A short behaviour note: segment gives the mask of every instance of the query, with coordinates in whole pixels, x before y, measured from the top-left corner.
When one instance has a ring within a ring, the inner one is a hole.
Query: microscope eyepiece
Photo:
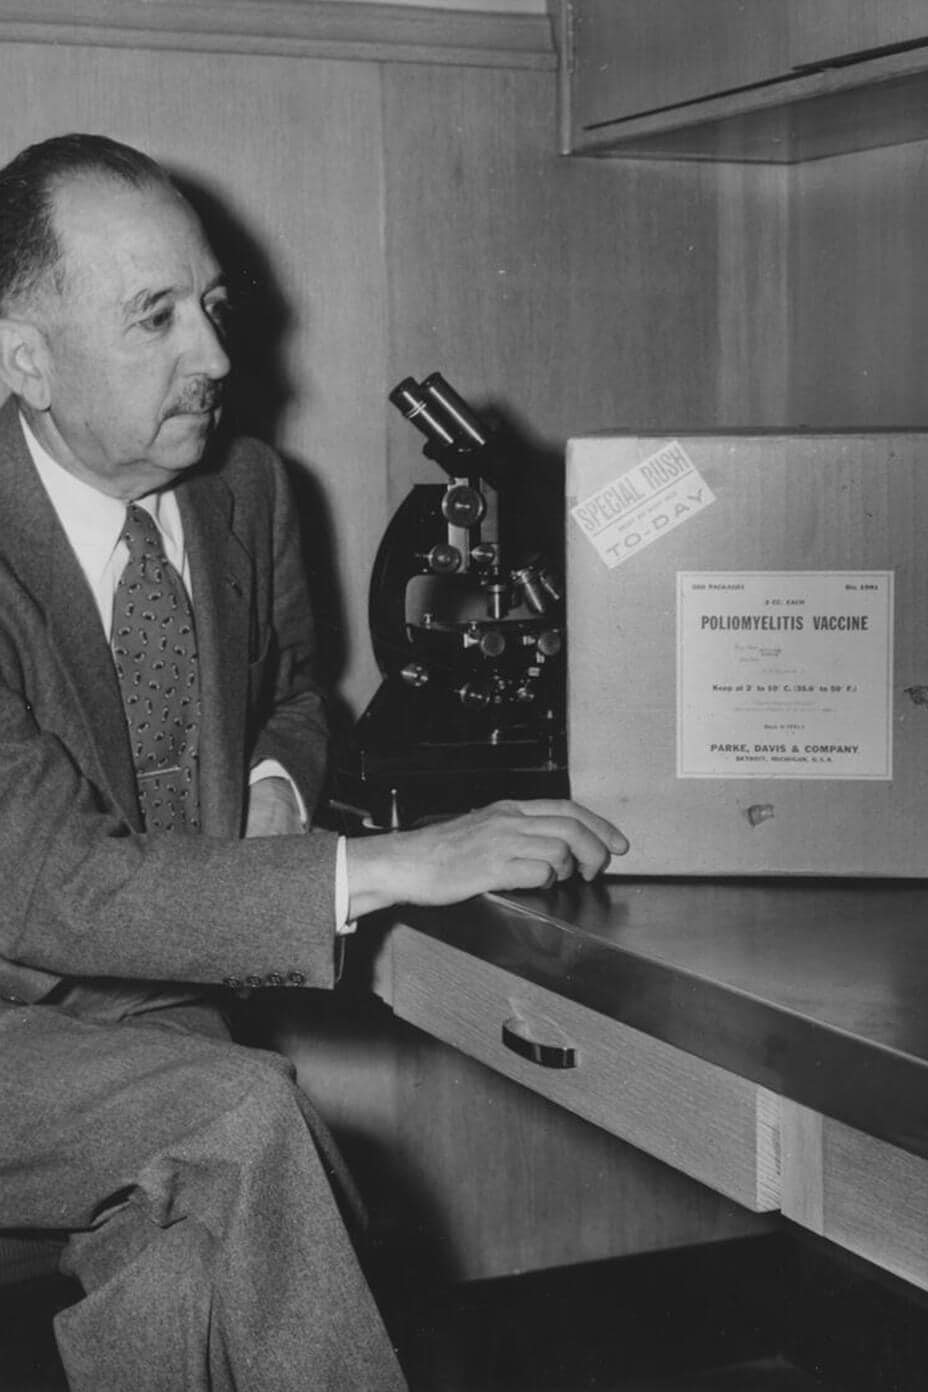
[[[464,400],[445,380],[440,373],[434,372],[422,382],[422,388],[443,413],[445,419],[455,429],[457,438],[461,445],[470,449],[481,448],[487,444],[488,436],[485,425]]]
[[[437,371],[418,384],[412,377],[404,379],[389,393],[388,398],[412,424],[424,434],[432,447],[457,453],[471,453],[484,447],[488,440],[488,431],[478,416]]]
[[[438,419],[433,404],[427,399],[422,390],[413,378],[409,377],[400,382],[389,394],[388,399],[398,408],[405,418],[425,435],[429,443],[445,449],[453,448],[456,442],[454,434]]]

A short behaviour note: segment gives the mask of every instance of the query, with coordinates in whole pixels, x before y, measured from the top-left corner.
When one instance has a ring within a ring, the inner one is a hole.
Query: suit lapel
[[[109,648],[90,589],[30,458],[19,422],[17,405],[11,398],[0,409],[0,550],[43,614],[52,653],[71,691],[91,748],[95,749],[104,787],[134,828],[142,828],[120,690]],[[233,531],[233,496],[222,479],[208,473],[182,481],[177,492],[190,568],[200,661],[203,710],[200,801],[201,823],[205,834],[234,836],[240,833],[246,771],[244,754],[249,650],[249,614],[252,567],[250,556]]]
[[[184,481],[177,489],[190,570],[200,663],[202,704],[200,800],[201,825],[206,834],[232,836],[240,834],[246,770],[245,756],[250,606],[252,566],[250,556],[233,530],[233,496],[223,481],[207,473]]]
[[[105,789],[133,826],[141,827],[138,802],[121,698],[109,648],[90,589],[30,458],[19,423],[17,405],[11,398],[0,411],[0,514],[3,518],[2,546],[20,583],[28,590],[44,616],[51,652],[72,693],[74,705],[84,723],[88,744],[95,750]]]

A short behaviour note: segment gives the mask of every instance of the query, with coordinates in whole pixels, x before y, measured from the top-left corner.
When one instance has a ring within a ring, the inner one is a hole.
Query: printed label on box
[[[610,569],[618,566],[689,519],[716,499],[680,442],[672,441],[571,509],[572,517]]]
[[[890,571],[832,572],[789,572],[681,572],[677,578],[677,777],[688,778],[892,779],[893,575]]]

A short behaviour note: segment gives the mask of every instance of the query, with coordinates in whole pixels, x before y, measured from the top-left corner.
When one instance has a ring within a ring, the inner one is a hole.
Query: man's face
[[[60,294],[49,289],[45,329],[50,399],[48,411],[28,413],[38,437],[57,461],[107,494],[128,499],[170,484],[199,461],[220,415],[221,384],[230,367],[222,342],[221,324],[227,296],[218,264],[190,207],[173,189],[157,186],[137,189],[103,178],[76,177],[62,183],[55,193],[55,224],[63,252],[64,283]]]

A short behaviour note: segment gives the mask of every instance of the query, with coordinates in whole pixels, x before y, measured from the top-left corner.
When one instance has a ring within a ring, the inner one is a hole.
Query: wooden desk
[[[397,1015],[755,1211],[776,1211],[928,1290],[928,888],[919,883],[636,881],[615,878],[592,887],[572,885],[547,893],[484,898],[446,911],[406,911],[387,937],[379,973],[380,991]],[[548,1067],[512,1050],[533,1042],[574,1067]]]

